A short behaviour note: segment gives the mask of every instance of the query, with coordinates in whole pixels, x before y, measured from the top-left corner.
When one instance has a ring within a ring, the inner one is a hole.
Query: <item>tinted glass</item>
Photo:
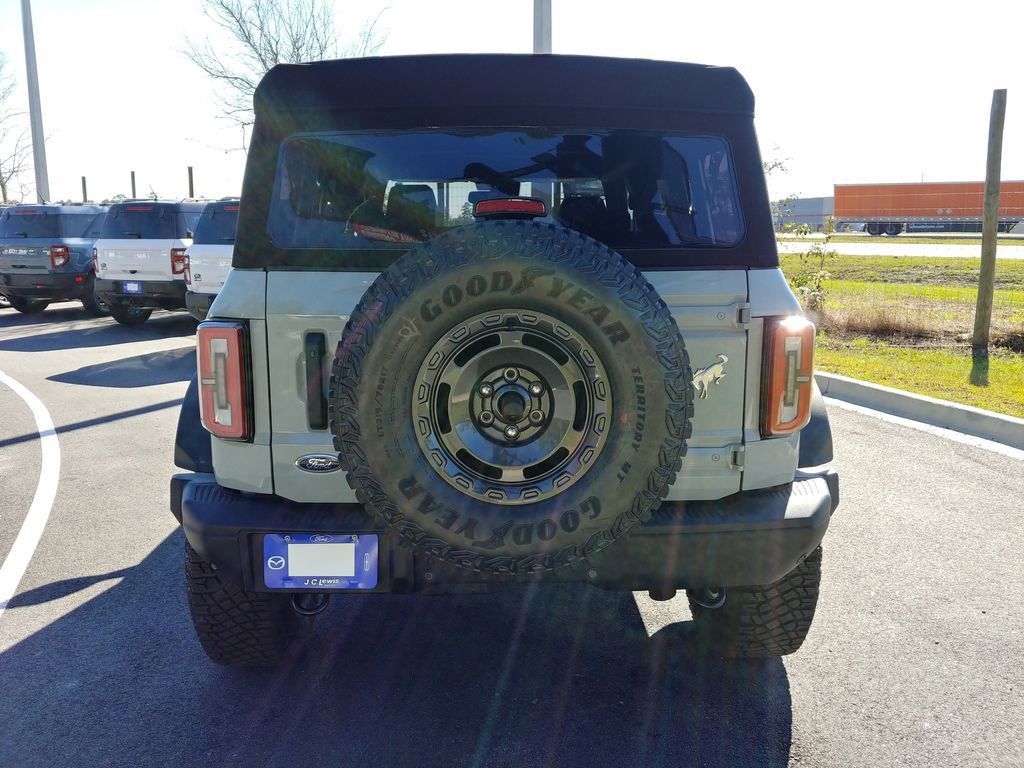
[[[94,217],[88,227],[84,236],[90,239],[95,239],[99,238],[106,215],[103,211]]]
[[[96,214],[92,213],[84,213],[82,214],[59,214],[60,228],[63,237],[70,238],[81,238],[86,236],[87,231],[96,219]]]
[[[176,238],[175,213],[173,206],[157,204],[131,204],[113,206],[108,212],[102,225],[100,237],[106,239],[172,239]]]
[[[220,204],[208,206],[203,212],[195,229],[194,244],[230,244],[234,242],[239,207],[237,203]]]
[[[0,238],[60,238],[59,216],[52,212],[37,212],[33,209],[27,209],[9,208],[0,215]]]
[[[564,133],[530,129],[501,130],[341,133],[296,136],[285,143],[281,153],[268,229],[275,246],[290,248],[381,248],[406,246],[472,220],[473,204],[488,197],[529,196],[544,200],[550,218],[620,249],[733,246],[743,238],[743,224],[728,144],[719,137],[670,135],[637,131],[574,131]]]

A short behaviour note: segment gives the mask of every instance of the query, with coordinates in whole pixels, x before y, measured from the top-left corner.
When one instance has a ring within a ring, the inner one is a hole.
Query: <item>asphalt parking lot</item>
[[[458,596],[359,597],[336,601],[311,632],[294,664],[270,673],[217,668],[203,656],[188,619],[183,582],[183,541],[166,506],[177,406],[194,371],[194,322],[184,314],[157,313],[139,329],[86,317],[77,304],[59,304],[34,317],[0,309],[0,370],[41,399],[54,423],[60,454],[59,482],[44,533],[0,624],[0,766],[212,765],[477,766],[1018,766],[1024,764],[1024,530],[1024,461],[830,405],[844,496],[825,541],[823,586],[816,622],[802,650],[782,660],[723,662],[699,646],[683,596],[666,603],[577,587]],[[37,492],[43,453],[32,411],[10,387],[0,385],[0,563],[7,557]]]

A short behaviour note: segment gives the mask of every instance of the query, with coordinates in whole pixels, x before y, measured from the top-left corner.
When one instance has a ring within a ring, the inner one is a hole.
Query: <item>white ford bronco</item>
[[[818,596],[822,539],[839,499],[828,420],[812,375],[814,332],[780,271],[748,86],[736,70],[677,63],[566,56],[451,55],[361,59],[275,67],[255,92],[256,118],[243,185],[232,270],[198,332],[198,374],[186,393],[178,429],[170,503],[186,538],[186,579],[192,618],[204,650],[217,663],[272,666],[288,654],[300,618],[367,593],[452,592],[528,583],[578,582],[609,590],[643,590],[662,600],[684,588],[701,635],[724,657],[772,656],[795,652],[809,631]]]

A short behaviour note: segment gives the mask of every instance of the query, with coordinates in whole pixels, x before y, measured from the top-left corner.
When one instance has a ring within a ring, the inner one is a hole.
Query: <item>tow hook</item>
[[[321,593],[303,593],[292,596],[291,603],[293,609],[297,614],[310,617],[315,616],[321,613],[328,607],[330,600],[330,595]]]

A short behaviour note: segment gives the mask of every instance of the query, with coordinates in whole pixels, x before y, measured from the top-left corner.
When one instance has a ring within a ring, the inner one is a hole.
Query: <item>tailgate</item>
[[[45,274],[51,271],[50,249],[51,239],[42,240],[31,239],[27,240],[6,240],[0,241],[0,272],[11,274]]]
[[[746,272],[742,269],[687,272],[654,272],[646,274],[674,314],[687,344],[693,369],[699,378],[692,435],[680,478],[668,494],[671,499],[716,499],[740,490],[741,469],[732,461],[734,451],[742,451],[748,315]],[[267,276],[267,330],[272,422],[271,444],[275,493],[295,501],[318,502],[355,500],[342,471],[316,475],[299,469],[295,462],[305,454],[336,454],[330,429],[311,427],[306,395],[310,361],[308,340],[322,333],[325,354],[320,364],[326,394],[331,362],[347,318],[376,275],[372,273],[315,273],[271,271]]]
[[[225,280],[232,267],[233,245],[193,244],[188,248],[189,266],[191,277],[191,290],[200,293],[217,293],[223,288]]]
[[[113,280],[134,277],[141,280],[168,281],[175,279],[171,272],[170,251],[176,245],[176,240],[147,240],[126,239],[122,240],[101,240],[96,242],[99,264],[98,276],[104,279]]]

